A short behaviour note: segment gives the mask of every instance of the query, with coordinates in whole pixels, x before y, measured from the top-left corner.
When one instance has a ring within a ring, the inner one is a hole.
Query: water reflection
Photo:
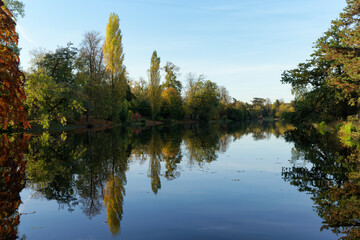
[[[359,179],[360,173],[359,169],[360,149],[357,147],[346,147],[335,137],[329,134],[321,134],[314,130],[298,130],[287,131],[285,136],[287,140],[296,143],[293,152],[294,167],[290,168],[284,168],[282,172],[283,179],[298,187],[299,191],[304,191],[312,195],[312,199],[314,202],[314,209],[320,217],[324,220],[321,230],[326,229],[330,229],[342,239],[360,239],[360,232],[359,228],[360,222],[360,190]],[[310,164],[298,164],[308,160]]]
[[[359,155],[355,148],[344,148],[337,139],[315,133],[297,130],[277,122],[263,122],[262,124],[254,123],[242,123],[227,125],[218,125],[214,124],[205,126],[193,125],[185,126],[141,128],[119,128],[103,131],[86,131],[78,133],[47,133],[31,136],[30,141],[26,138],[7,138],[3,136],[2,140],[10,150],[20,154],[12,155],[4,152],[1,156],[5,159],[14,159],[12,171],[17,170],[12,176],[16,179],[13,186],[8,187],[14,195],[8,202],[13,201],[13,205],[5,208],[9,211],[6,216],[2,214],[1,219],[11,216],[15,231],[19,220],[16,212],[19,205],[19,193],[24,187],[24,177],[26,173],[26,186],[36,192],[33,197],[56,201],[60,209],[72,212],[79,207],[90,220],[106,211],[106,222],[112,235],[120,234],[122,218],[127,214],[124,208],[126,197],[127,172],[131,163],[140,162],[147,164],[148,187],[155,195],[161,193],[162,181],[176,181],[181,175],[180,164],[185,162],[189,166],[203,166],[218,160],[219,155],[226,152],[232,142],[250,134],[255,141],[267,139],[272,135],[278,138],[285,133],[286,139],[294,143],[293,158],[294,167],[283,169],[282,177],[303,191],[312,193],[316,211],[324,220],[324,228],[330,228],[336,233],[343,233],[351,239],[358,237],[359,199],[357,160]],[[299,164],[298,158],[313,163],[312,167]],[[22,160],[21,153],[25,151],[28,140],[28,147],[25,153],[26,167]],[[1,168],[5,175],[7,169]]]
[[[29,136],[20,135],[16,135],[9,137],[3,134],[0,138],[0,239],[17,239],[18,235],[18,226],[20,222],[20,216],[18,212],[18,208],[21,202],[20,193],[25,186],[25,163],[23,160],[23,154],[26,149]]]

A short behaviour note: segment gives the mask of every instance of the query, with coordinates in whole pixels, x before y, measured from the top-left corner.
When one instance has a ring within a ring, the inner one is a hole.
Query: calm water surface
[[[315,156],[314,161],[320,157],[314,151],[319,148],[311,142],[292,141],[302,135],[289,127],[276,123],[222,126],[190,126],[122,129],[33,135],[28,139],[15,139],[23,136],[9,137],[8,142],[17,146],[27,140],[27,148],[22,148],[26,162],[24,171],[17,171],[17,178],[25,177],[26,181],[19,181],[17,188],[10,188],[16,201],[16,189],[20,192],[21,203],[17,211],[21,213],[19,224],[14,223],[12,227],[18,230],[18,236],[29,240],[36,239],[304,239],[337,239],[342,236],[325,229],[321,231],[325,217],[319,213],[324,207],[316,201],[323,183],[346,178],[346,172],[339,171],[331,177],[325,168],[338,164],[330,162],[323,169],[308,156]]]

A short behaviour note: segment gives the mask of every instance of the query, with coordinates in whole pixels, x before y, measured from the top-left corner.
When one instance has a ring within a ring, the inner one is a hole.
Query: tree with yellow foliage
[[[160,74],[160,59],[157,55],[157,51],[154,51],[151,59],[150,68],[148,71],[149,75],[149,98],[152,114],[152,118],[154,121],[156,117],[160,110],[161,106],[161,95],[162,87],[160,84],[161,77]]]
[[[106,209],[107,215],[107,223],[110,229],[111,233],[115,235],[120,232],[120,223],[122,219],[123,213],[123,204],[124,200],[125,190],[124,186],[126,181],[125,175],[121,176],[111,176],[107,182],[104,193],[104,204]]]
[[[111,13],[109,19],[106,30],[106,36],[105,41],[103,47],[103,51],[104,59],[106,66],[107,73],[108,71],[111,88],[111,96],[113,104],[112,111],[113,118],[115,116],[117,111],[119,111],[119,107],[122,103],[126,95],[127,84],[126,69],[124,65],[124,57],[122,41],[122,35],[119,26],[120,21],[118,15],[114,13]]]

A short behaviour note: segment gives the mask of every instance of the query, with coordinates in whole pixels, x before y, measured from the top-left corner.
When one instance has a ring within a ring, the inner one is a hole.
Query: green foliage
[[[168,61],[164,67],[164,69],[166,73],[165,79],[165,83],[163,85],[164,88],[168,88],[172,87],[172,88],[176,89],[177,92],[181,93],[182,87],[181,81],[177,80],[179,73],[180,68],[172,63]]]
[[[67,84],[63,83],[57,83],[53,78],[46,75],[40,71],[41,72],[28,74],[27,79],[27,83],[25,91],[27,96],[25,104],[28,110],[29,118],[46,129],[50,128],[50,123],[53,121],[60,122],[63,126],[69,121],[74,121],[78,113],[80,113],[84,110],[77,100],[72,97],[71,91]]]
[[[69,84],[74,84],[74,73],[76,56],[79,51],[75,48],[74,48],[72,43],[68,43],[66,47],[58,47],[55,52],[47,52],[37,56],[34,61],[36,69],[34,69],[35,71],[40,70],[48,76],[53,78],[57,83],[61,82]]]
[[[4,3],[6,7],[10,10],[13,15],[16,20],[20,14],[21,17],[23,17],[25,16],[24,8],[25,6],[23,2],[15,0],[3,0]]]
[[[180,94],[175,88],[171,87],[162,91],[161,97],[162,99],[163,104],[161,109],[161,113],[163,118],[166,119],[170,118],[171,119],[175,119],[180,120],[183,116],[182,98],[181,98]]]
[[[87,124],[90,124],[90,115],[102,119],[106,119],[111,118],[111,89],[109,85],[106,81],[106,77],[105,67],[103,63],[102,42],[102,38],[98,32],[93,31],[85,33],[76,63],[77,71],[76,78],[76,82],[79,86],[81,94],[81,99],[85,108],[86,106]]]
[[[59,122],[63,125],[70,121],[71,122],[75,120],[84,110],[79,99],[79,89],[76,83],[74,73],[76,52],[71,43],[66,47],[60,47],[54,52],[41,53],[36,55],[34,61],[34,67],[31,72],[27,76],[27,80],[25,90],[27,98],[25,104],[29,113],[30,119],[41,125],[44,128],[49,129],[51,121]]]
[[[341,239],[359,239],[360,235],[358,221],[360,214],[360,207],[359,162],[360,150],[359,146],[346,144],[339,140],[336,135],[330,134],[325,135],[315,130],[303,129],[298,128],[287,132],[285,135],[286,141],[293,141],[295,146],[293,159],[294,167],[290,168],[284,168],[282,173],[283,179],[293,185],[298,187],[299,191],[304,191],[308,194],[311,194],[314,202],[314,209],[323,220],[321,230],[330,229],[333,233],[341,235]],[[344,132],[351,133],[355,127],[351,124],[346,124],[343,128]],[[297,161],[302,163],[304,160],[309,161],[313,167],[307,167],[297,164]]]
[[[360,4],[358,0],[348,0],[347,5],[343,12],[340,14],[340,18],[332,22],[332,28],[339,30],[337,35],[338,44],[334,44],[326,42],[320,43],[320,45],[323,49],[323,54],[325,59],[330,62],[329,70],[330,70],[326,81],[330,87],[336,89],[340,92],[337,97],[341,100],[346,100],[351,105],[356,106],[360,106],[360,94],[359,87],[360,71],[359,73],[360,63],[359,59],[360,53],[360,49],[359,45],[360,41],[360,28],[358,21],[360,14]]]
[[[186,111],[188,115],[189,115],[191,119],[198,119],[202,121],[207,121],[211,118],[211,113],[216,109],[219,103],[219,89],[216,83],[212,82],[209,80],[205,80],[204,76],[200,75],[197,79],[192,75],[188,75],[188,88],[186,93],[185,104]]]
[[[289,104],[282,103],[277,109],[275,116],[278,118],[283,119],[285,119],[288,113],[293,113],[295,111],[293,107]]]
[[[294,108],[295,112],[294,114],[288,114],[288,120],[294,123],[299,122],[313,122],[337,120],[343,118],[356,112],[357,108],[349,105],[348,103],[350,100],[349,96],[344,96],[339,88],[335,87],[329,83],[328,79],[337,75],[339,76],[343,74],[341,68],[335,69],[332,67],[333,61],[325,57],[324,54],[328,48],[337,48],[341,47],[341,30],[334,24],[322,37],[317,40],[314,53],[311,55],[311,59],[304,63],[300,63],[296,69],[285,71],[282,75],[282,82],[284,83],[291,84],[293,93],[295,96]]]

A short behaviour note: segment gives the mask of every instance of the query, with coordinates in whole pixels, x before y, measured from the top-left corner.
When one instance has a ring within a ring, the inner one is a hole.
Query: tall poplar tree
[[[118,109],[122,103],[126,95],[127,84],[126,73],[126,69],[124,65],[124,57],[122,41],[122,35],[119,26],[120,21],[118,15],[114,13],[110,13],[109,21],[107,25],[105,42],[103,46],[103,50],[104,60],[106,65],[106,69],[108,73],[111,87],[111,94],[113,105],[112,113],[114,118],[119,109]]]
[[[154,51],[152,55],[150,66],[150,69],[148,70],[149,76],[149,97],[152,114],[152,118],[154,121],[156,117],[160,110],[161,106],[161,94],[162,88],[160,84],[161,77],[160,74],[160,59],[157,55],[157,51]]]

